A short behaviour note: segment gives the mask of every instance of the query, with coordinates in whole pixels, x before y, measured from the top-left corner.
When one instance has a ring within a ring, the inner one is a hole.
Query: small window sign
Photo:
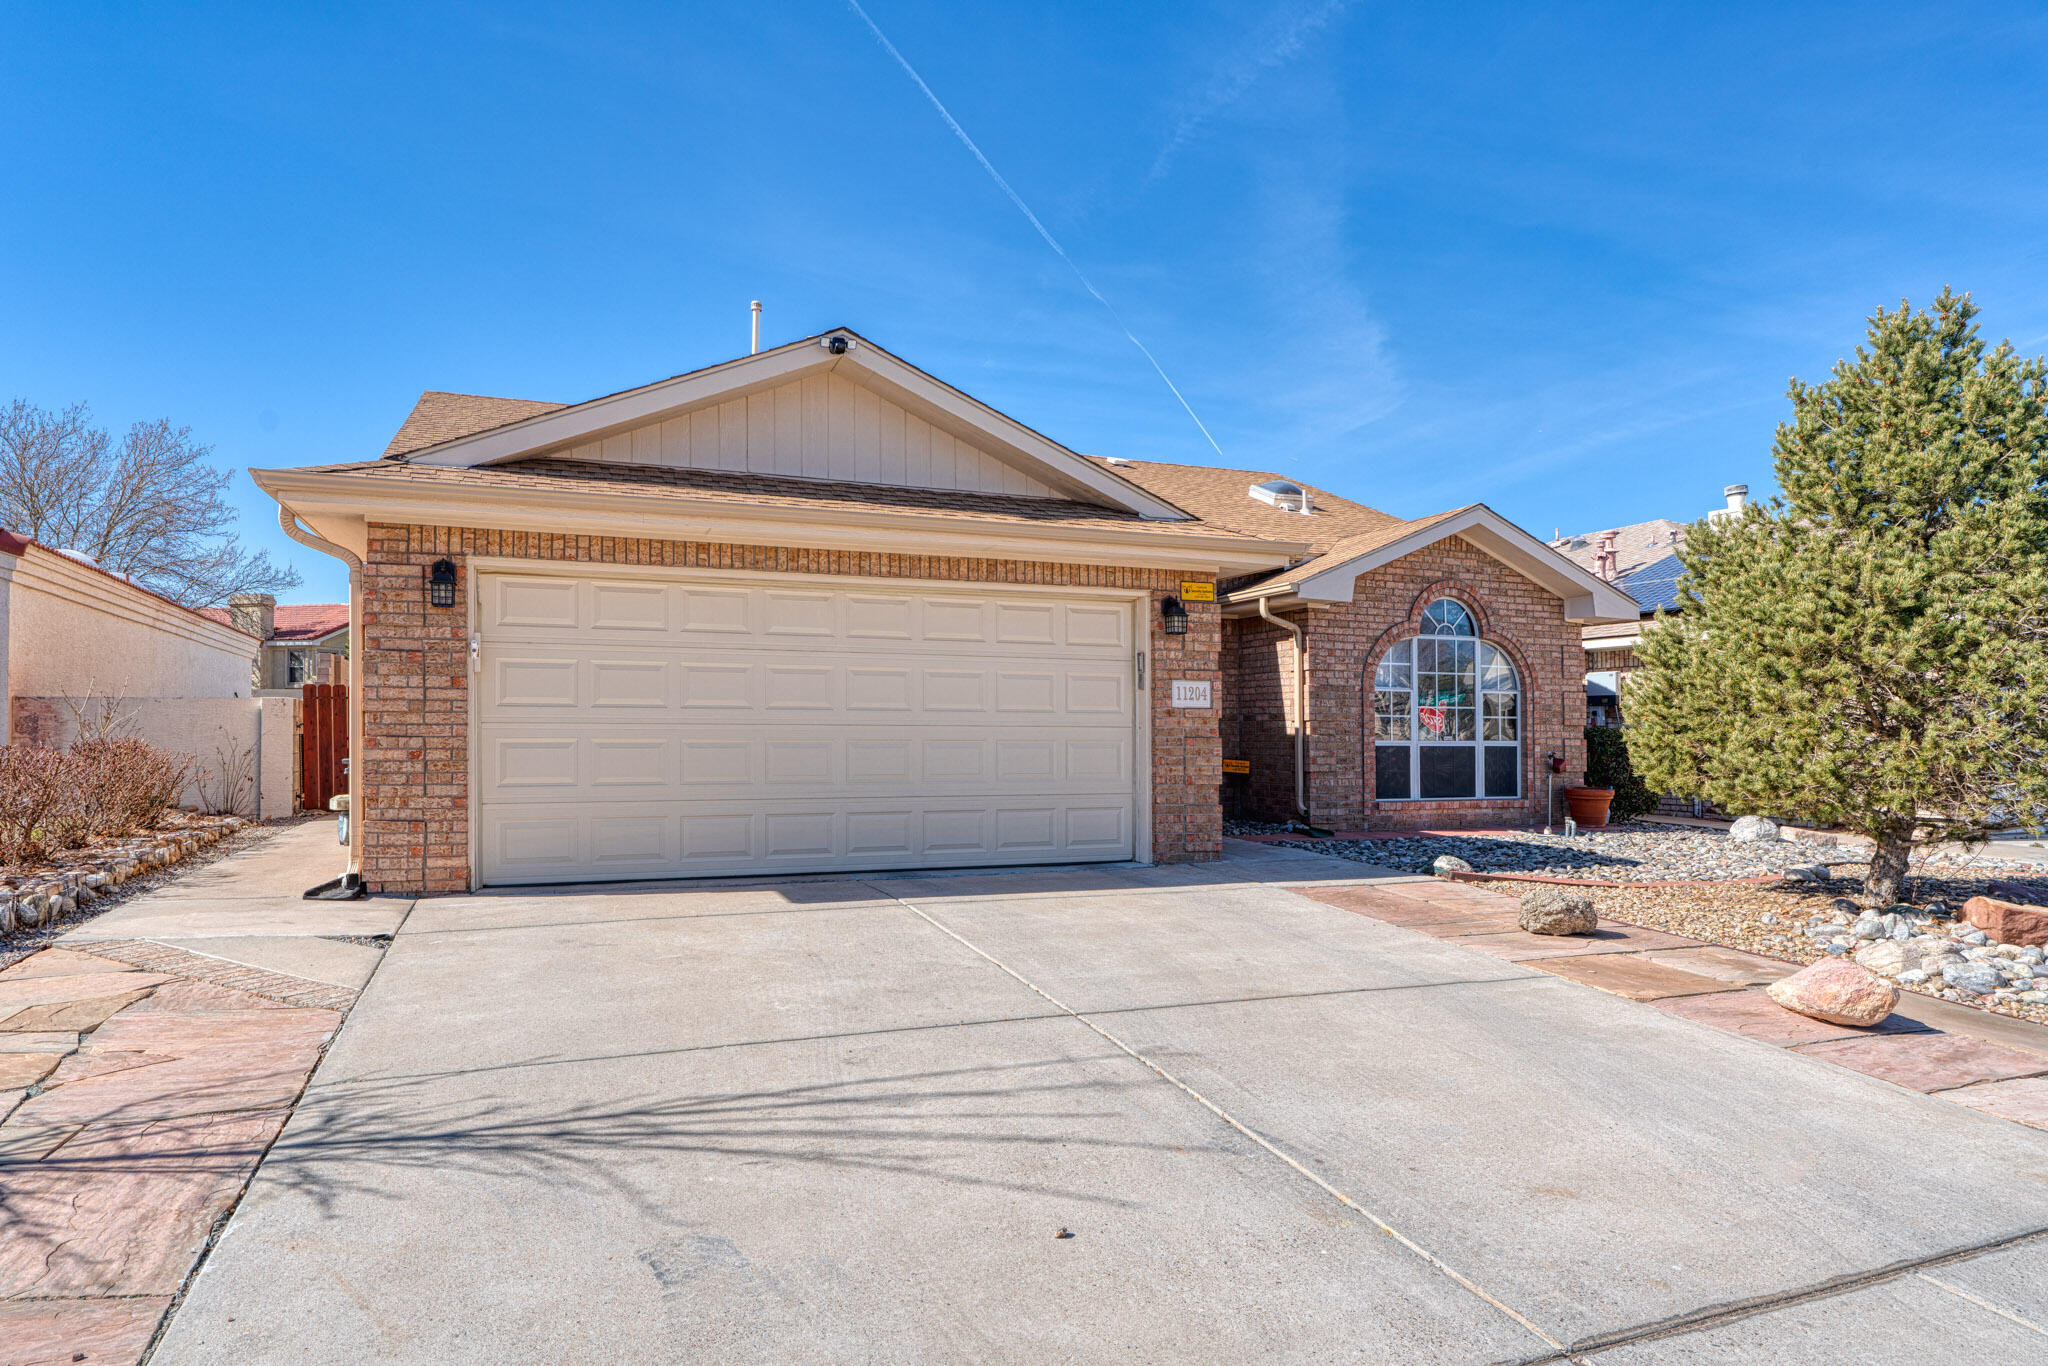
[[[1250,771],[1250,764],[1248,759],[1226,759],[1222,760],[1222,772],[1227,775],[1248,775]]]
[[[1184,602],[1195,602],[1212,603],[1216,601],[1215,584],[1207,582],[1181,581],[1179,598]]]
[[[1171,684],[1170,706],[1177,708],[1204,709],[1212,708],[1211,683],[1206,680],[1173,680]]]

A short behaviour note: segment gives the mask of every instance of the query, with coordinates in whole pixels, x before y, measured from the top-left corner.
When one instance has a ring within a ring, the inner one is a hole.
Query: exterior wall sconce
[[[1162,629],[1166,635],[1183,635],[1188,631],[1189,618],[1185,607],[1177,597],[1166,596],[1161,603]]]
[[[428,587],[428,601],[434,608],[449,608],[455,605],[456,598],[457,570],[451,559],[443,558],[434,563],[431,569]]]

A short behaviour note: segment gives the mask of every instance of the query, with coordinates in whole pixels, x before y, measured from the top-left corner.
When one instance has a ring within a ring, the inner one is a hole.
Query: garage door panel
[[[592,650],[565,645],[485,648],[480,715],[484,721],[513,720],[524,708],[575,709],[579,711],[815,713],[810,719],[862,720],[861,713],[951,713],[986,717],[995,724],[1039,725],[1046,720],[1124,728],[1132,724],[1136,695],[1130,669],[1084,662],[1024,663],[911,660],[885,666],[837,660],[800,662],[747,657],[746,651],[697,651],[687,660],[662,651]]]
[[[480,580],[484,631],[478,693],[481,872],[487,882],[530,882],[1126,858],[1134,852],[1137,709],[1130,605],[1032,594],[1006,595],[651,579],[483,574]]]
[[[697,806],[594,802],[525,817],[498,811],[486,818],[483,856],[502,881],[547,882],[753,873],[831,871],[856,861],[866,868],[941,867],[1128,857],[1132,815],[1127,804],[1077,806],[1059,801],[1006,799],[1000,802],[860,802],[826,805],[796,797],[747,812]]]
[[[820,639],[834,639],[836,648],[858,652],[919,643],[941,653],[1018,653],[1053,644],[1069,651],[1120,654],[1133,648],[1130,610],[1121,604],[1024,597],[1015,598],[941,592],[847,591],[669,583],[600,577],[485,575],[480,623],[492,640],[542,642],[552,639],[643,641],[659,636],[675,643],[719,637],[745,637],[763,649],[801,649]]]
[[[1089,737],[990,734],[978,728],[952,727],[912,735],[830,726],[790,727],[715,738],[680,727],[604,725],[567,737],[543,724],[525,723],[493,726],[481,747],[481,783],[492,802],[556,801],[630,787],[632,794],[676,799],[799,785],[821,797],[860,797],[916,791],[935,795],[992,790],[1011,795],[1081,797],[1128,796],[1133,786],[1134,743],[1119,732],[1101,732]]]

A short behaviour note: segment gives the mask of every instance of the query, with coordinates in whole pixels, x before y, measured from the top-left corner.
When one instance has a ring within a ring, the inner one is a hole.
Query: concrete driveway
[[[453,897],[417,904],[163,1339],[158,1366],[210,1363],[1531,1361],[1880,1363],[2042,1357],[2048,1338],[2048,1135],[1294,895],[1288,884],[1358,879],[1360,865],[1234,845],[1236,858],[1202,868],[1059,871]]]

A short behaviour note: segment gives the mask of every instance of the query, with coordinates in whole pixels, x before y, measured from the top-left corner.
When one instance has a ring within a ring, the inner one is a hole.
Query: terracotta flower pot
[[[1607,822],[1610,805],[1614,795],[1613,788],[1569,787],[1561,789],[1571,818],[1579,827],[1604,826]]]

